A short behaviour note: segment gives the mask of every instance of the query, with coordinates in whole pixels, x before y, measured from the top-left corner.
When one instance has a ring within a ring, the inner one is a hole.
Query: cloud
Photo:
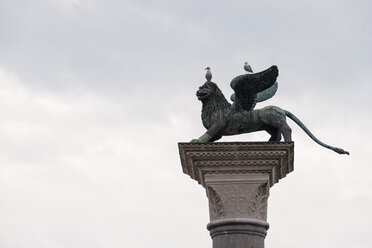
[[[317,145],[290,120],[295,142],[295,170],[272,189],[269,204],[269,222],[271,226],[267,238],[267,246],[314,247],[305,241],[315,232],[322,247],[356,247],[364,247],[372,241],[365,231],[371,229],[369,210],[372,202],[369,160],[372,118],[368,114],[372,105],[369,95],[372,90],[370,67],[371,63],[369,3],[358,4],[345,1],[305,1],[300,3],[293,1],[270,2],[214,1],[43,1],[1,1],[0,4],[0,116],[0,247],[141,247],[156,246],[171,247],[210,246],[210,238],[205,226],[208,222],[208,205],[204,189],[182,173],[176,143],[199,137],[205,132],[200,119],[201,103],[195,98],[195,91],[204,81],[204,67],[211,66],[214,79],[227,97],[232,93],[229,83],[234,76],[243,73],[243,63],[248,60],[256,72],[274,64],[280,66],[279,89],[274,98],[257,106],[276,105],[294,112],[321,141],[350,150],[351,156],[340,156]],[[267,140],[269,135],[263,133],[226,137],[221,140]],[[184,239],[185,232],[192,239]]]
[[[181,137],[177,129],[184,125],[184,137],[189,137],[190,124],[182,113],[166,112],[158,124],[149,121],[146,116],[133,120],[135,115],[131,109],[132,99],[123,100],[119,103],[102,96],[98,96],[91,92],[58,93],[47,91],[35,91],[27,86],[14,74],[1,67],[0,76],[1,105],[8,107],[1,112],[1,150],[0,171],[2,223],[0,228],[4,230],[0,238],[2,247],[36,246],[45,245],[49,247],[79,247],[95,243],[96,247],[102,247],[112,243],[113,247],[133,244],[138,236],[146,234],[141,225],[135,224],[139,216],[144,216],[153,223],[168,222],[173,225],[173,218],[160,215],[151,216],[158,211],[166,215],[170,205],[174,215],[179,204],[184,204],[184,199],[175,197],[175,202],[170,203],[165,192],[174,193],[170,184],[180,187],[178,180],[186,180],[180,172],[180,168],[174,165],[178,163],[176,141]],[[160,199],[163,203],[148,209],[137,206],[149,206]],[[155,194],[148,196],[149,184]],[[158,239],[166,239],[161,234],[155,232]],[[169,175],[179,174],[174,179],[170,179]],[[121,233],[127,233],[128,237],[122,238]],[[154,145],[154,140],[158,140],[159,145]],[[144,241],[143,246],[149,245],[148,241]],[[171,156],[167,155],[169,150],[173,151]]]

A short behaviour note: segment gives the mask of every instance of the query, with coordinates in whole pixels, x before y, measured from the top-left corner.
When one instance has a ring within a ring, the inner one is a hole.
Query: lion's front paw
[[[192,143],[200,143],[199,139],[193,139],[189,142]]]

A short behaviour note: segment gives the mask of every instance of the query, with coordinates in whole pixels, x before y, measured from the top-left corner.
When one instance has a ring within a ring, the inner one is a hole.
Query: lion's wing
[[[278,82],[275,82],[272,86],[265,90],[258,93],[257,96],[257,102],[261,102],[269,99],[274,96],[278,88]]]
[[[231,98],[234,102],[234,107],[236,111],[245,110],[252,110],[256,104],[258,95],[257,94],[273,86],[276,81],[278,74],[278,69],[275,65],[261,72],[252,74],[239,75],[232,80],[230,85],[235,93]],[[275,94],[276,90],[272,93]]]

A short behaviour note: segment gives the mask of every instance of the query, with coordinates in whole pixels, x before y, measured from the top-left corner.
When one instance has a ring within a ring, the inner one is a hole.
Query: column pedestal
[[[195,180],[205,188],[209,203],[210,222],[207,227],[213,240],[213,248],[264,248],[264,239],[270,224],[266,223],[267,215],[267,203],[269,195],[269,189],[282,178],[293,170],[293,142],[223,142],[219,143],[179,143],[179,148],[183,172]]]

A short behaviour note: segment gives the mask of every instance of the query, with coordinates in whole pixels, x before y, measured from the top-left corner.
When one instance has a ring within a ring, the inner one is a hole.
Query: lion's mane
[[[202,119],[208,118],[209,117],[216,111],[222,109],[229,108],[232,106],[231,105],[226,99],[222,92],[216,84],[212,82],[209,83],[214,87],[214,92],[207,98],[202,100],[203,104],[202,113]]]

